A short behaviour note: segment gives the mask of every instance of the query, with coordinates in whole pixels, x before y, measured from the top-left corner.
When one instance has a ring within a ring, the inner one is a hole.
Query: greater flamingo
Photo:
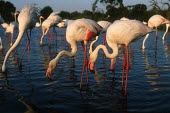
[[[167,24],[170,23],[169,20],[168,20],[162,16],[160,15],[153,15],[148,21],[148,26],[151,27],[155,27],[156,29],[156,41],[157,41],[158,35],[158,31],[157,27],[163,24]],[[143,41],[142,48],[143,49],[145,49],[145,42],[149,36],[149,32],[145,37]],[[156,43],[157,43],[158,42],[156,42]]]
[[[6,29],[5,33],[10,33],[11,35],[11,41],[10,46],[12,46],[13,39],[14,35],[14,31],[18,29],[18,23],[16,17],[19,13],[20,12],[15,12],[14,15],[15,21],[11,22],[7,28]]]
[[[36,22],[35,28],[36,27],[40,27],[42,23],[42,19],[44,19],[44,17],[42,16],[39,17],[39,22]]]
[[[116,20],[112,25],[110,25],[106,33],[106,40],[108,45],[113,51],[113,53],[109,53],[109,52],[106,47],[107,46],[102,45],[98,45],[94,51],[90,52],[90,56],[89,65],[90,70],[94,70],[94,63],[96,62],[98,55],[99,50],[101,49],[103,50],[106,57],[111,59],[111,63],[110,67],[113,71],[114,68],[114,65],[116,61],[116,57],[118,54],[118,44],[121,44],[126,46],[126,54],[124,57],[123,70],[125,66],[126,67],[126,71],[130,70],[129,69],[129,53],[128,49],[129,45],[131,42],[136,40],[140,38],[146,34],[153,31],[153,30],[145,25],[141,22],[136,20],[128,20],[124,21],[120,20]],[[128,77],[126,74],[126,78],[125,93],[127,88],[127,83]],[[123,84],[124,77],[123,75],[122,78],[122,82]]]
[[[11,47],[6,54],[6,55],[3,62],[2,68],[2,72],[5,72],[6,70],[6,62],[10,54],[18,45],[20,41],[21,40],[24,33],[26,30],[27,36],[28,36],[27,30],[30,29],[30,38],[29,36],[28,39],[27,46],[30,43],[31,31],[32,28],[35,27],[36,22],[38,13],[38,7],[37,9],[36,4],[28,4],[30,5],[26,5],[21,11],[18,17],[19,29],[19,33],[17,38],[15,42]]]
[[[60,12],[52,12],[47,19],[43,21],[42,26],[42,35],[40,41],[40,45],[44,44],[43,43],[43,40],[44,36],[48,33],[50,28],[53,27],[54,27],[61,21],[61,17],[57,14]]]
[[[81,42],[83,47],[84,53],[84,62],[82,74],[80,84],[80,89],[81,87],[82,80],[84,73],[84,68],[86,68],[86,73],[87,75],[87,71],[88,61],[86,53],[87,51],[87,46],[88,42],[97,36],[101,32],[102,28],[94,21],[90,19],[77,19],[71,24],[67,27],[66,34],[66,39],[69,44],[70,44],[71,48],[71,52],[67,51],[64,51],[64,50],[58,53],[58,54],[54,59],[49,62],[49,65],[47,70],[46,75],[48,78],[51,78],[51,74],[52,70],[56,67],[59,59],[62,55],[65,55],[70,57],[74,57],[76,54],[78,49],[76,44],[77,42]],[[88,81],[88,76],[87,78],[87,83]]]

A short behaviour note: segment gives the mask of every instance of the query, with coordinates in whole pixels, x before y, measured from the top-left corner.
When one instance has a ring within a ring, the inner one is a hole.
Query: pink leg
[[[126,48],[126,56],[127,60],[126,67],[126,79],[125,92],[125,96],[127,94],[128,82],[128,77],[129,67],[130,63],[129,62],[129,49],[127,45]]]
[[[84,73],[85,67],[86,69],[86,73],[87,85],[88,83],[88,64],[87,51],[87,46],[83,44],[82,44],[84,52],[84,62],[83,67],[82,74],[80,82],[80,88],[82,88],[82,84]]]

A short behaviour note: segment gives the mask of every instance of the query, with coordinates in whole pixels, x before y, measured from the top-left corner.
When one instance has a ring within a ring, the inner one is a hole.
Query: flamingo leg
[[[158,36],[158,31],[156,26],[156,42],[155,47],[157,50],[157,46]]]
[[[106,34],[104,34],[104,39],[102,44],[105,45],[106,45]]]
[[[88,64],[87,51],[87,45],[84,45],[84,43],[82,43],[83,48],[84,52],[84,62],[83,67],[82,74],[80,82],[80,88],[82,88],[82,83],[85,69],[86,67],[86,75],[87,85],[88,83]]]
[[[126,78],[125,91],[125,96],[127,94],[128,82],[128,75],[130,62],[129,61],[129,46],[126,46],[126,57],[127,61],[126,66]]]

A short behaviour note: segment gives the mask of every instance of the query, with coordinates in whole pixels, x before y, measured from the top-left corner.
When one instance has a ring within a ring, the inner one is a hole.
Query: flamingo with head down
[[[141,22],[136,20],[128,20],[124,21],[118,20],[111,25],[109,27],[106,33],[106,40],[108,45],[113,51],[113,53],[109,53],[108,49],[103,45],[98,45],[95,49],[94,51],[90,52],[90,60],[89,64],[90,70],[94,70],[94,63],[96,62],[98,55],[99,50],[101,49],[103,50],[106,57],[111,59],[111,63],[110,67],[113,71],[114,67],[114,65],[116,61],[116,57],[118,54],[118,44],[121,44],[126,46],[126,55],[124,59],[124,61],[127,61],[122,65],[124,65],[123,68],[126,67],[127,72],[129,69],[129,53],[128,48],[131,42],[132,42],[140,38],[146,34],[150,32],[155,31],[145,25]],[[128,77],[126,74],[126,83],[125,87],[127,87],[127,83]],[[123,79],[122,80],[123,82]]]
[[[48,33],[51,27],[55,27],[61,20],[61,18],[58,14],[60,13],[58,12],[52,12],[47,19],[43,21],[42,26],[42,35],[40,41],[40,45],[44,44],[43,43],[43,40],[44,36]]]
[[[38,7],[37,9],[36,4],[29,4],[25,6],[21,11],[18,17],[19,29],[19,33],[17,38],[15,42],[8,51],[5,56],[2,67],[2,72],[5,72],[6,70],[6,62],[10,54],[18,45],[21,40],[24,33],[26,30],[27,36],[28,36],[27,30],[30,29],[30,38],[29,36],[28,39],[27,46],[30,42],[31,33],[31,29],[35,27],[36,22],[38,13]]]
[[[70,57],[74,57],[76,54],[78,49],[76,44],[77,42],[81,42],[83,47],[84,53],[84,62],[82,74],[80,84],[81,82],[82,84],[82,80],[84,73],[84,68],[86,68],[86,72],[87,74],[88,59],[86,54],[87,52],[87,46],[88,42],[92,40],[101,32],[102,28],[94,21],[90,19],[76,19],[72,24],[68,25],[67,29],[66,30],[66,39],[69,44],[70,44],[71,48],[71,52],[63,50],[64,51],[59,52],[57,56],[49,62],[49,65],[47,70],[46,75],[48,78],[51,78],[51,74],[54,68],[56,68],[58,62],[61,56],[65,55]],[[88,81],[88,76],[87,78],[87,83]],[[80,85],[81,88],[81,84]]]
[[[159,26],[163,24],[169,24],[170,22],[169,20],[160,15],[153,15],[148,21],[148,26],[151,27],[155,27],[156,29],[156,42],[157,44],[158,32],[158,26]],[[145,49],[145,43],[148,37],[149,37],[149,32],[145,37],[143,41],[142,48],[143,49]]]

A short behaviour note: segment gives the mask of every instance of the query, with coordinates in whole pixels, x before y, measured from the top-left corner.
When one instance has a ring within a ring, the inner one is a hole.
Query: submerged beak
[[[46,77],[51,78],[49,79],[53,78],[51,76],[52,69],[49,67],[46,72]]]

